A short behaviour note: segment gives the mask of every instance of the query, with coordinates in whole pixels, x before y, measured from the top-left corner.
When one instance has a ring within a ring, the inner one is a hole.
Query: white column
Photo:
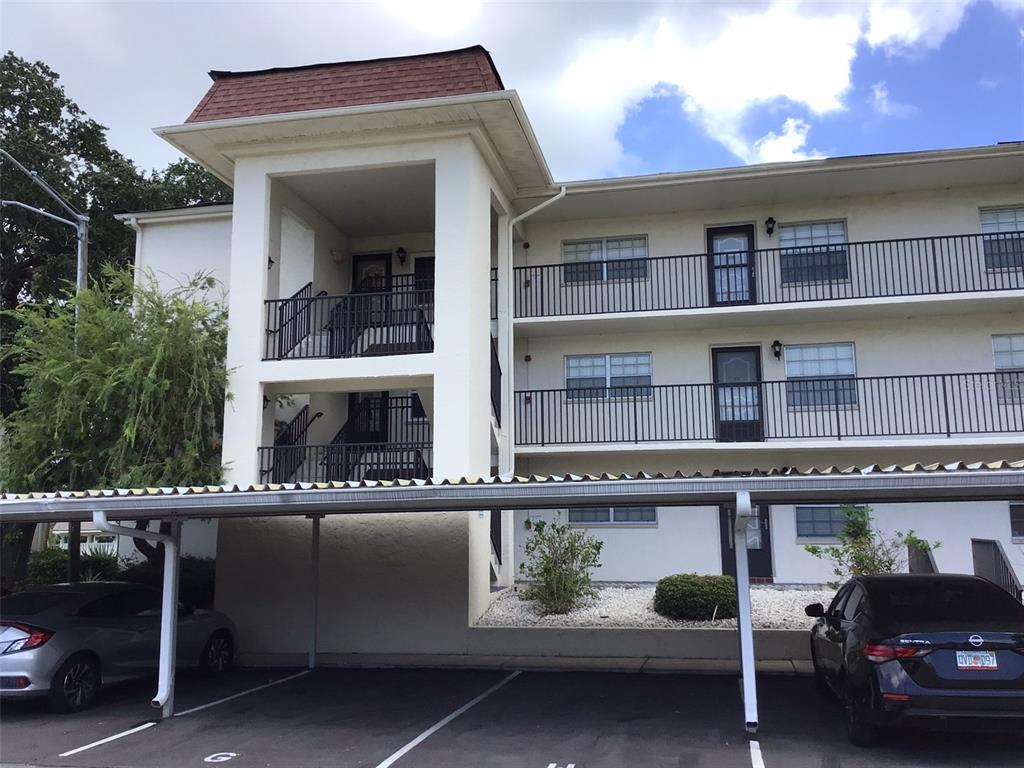
[[[230,370],[229,390],[233,398],[225,404],[223,461],[226,466],[226,482],[244,485],[260,481],[257,448],[261,443],[263,427],[263,388],[258,377],[258,365],[262,357],[265,340],[264,300],[266,289],[270,226],[269,179],[263,169],[251,161],[240,160],[236,166],[233,210],[229,302],[229,325],[226,367]]]
[[[746,730],[750,733],[756,733],[758,728],[758,714],[755,661],[753,642],[750,596],[750,584],[747,541],[748,525],[753,516],[753,511],[749,491],[737,491],[733,540],[736,563],[736,577],[738,604],[737,619],[740,647],[741,678]]]

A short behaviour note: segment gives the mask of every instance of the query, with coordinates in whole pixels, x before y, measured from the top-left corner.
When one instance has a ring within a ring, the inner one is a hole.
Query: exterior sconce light
[[[396,250],[396,254],[401,265],[405,265],[407,258],[407,253],[406,249],[400,247]]]
[[[781,359],[783,349],[783,345],[780,340],[776,339],[771,343],[771,349],[776,359]]]
[[[771,216],[766,219],[764,223],[766,232],[769,237],[773,234],[776,224],[776,220]]]

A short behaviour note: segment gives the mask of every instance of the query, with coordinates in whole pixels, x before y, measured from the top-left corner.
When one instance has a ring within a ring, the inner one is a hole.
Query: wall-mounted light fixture
[[[776,359],[781,359],[783,349],[783,345],[780,340],[776,339],[771,343],[771,349]]]
[[[770,216],[766,219],[764,223],[766,232],[769,237],[774,233],[774,231],[776,224],[775,218]]]
[[[275,263],[275,262],[272,258],[268,257],[268,271],[272,269]]]
[[[407,252],[405,248],[399,247],[396,251],[397,256],[400,264],[405,265],[407,258]]]

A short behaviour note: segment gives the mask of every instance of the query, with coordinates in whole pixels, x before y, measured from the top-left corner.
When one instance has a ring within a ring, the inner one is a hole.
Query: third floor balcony
[[[1024,290],[1024,232],[973,234],[837,243],[813,246],[731,251],[726,238],[720,252],[641,258],[607,258],[598,251],[581,261],[518,267],[514,270],[515,318],[533,320],[630,313],[689,313],[695,310],[737,309],[754,306],[861,304],[876,300],[963,296],[994,296],[1003,292]]]

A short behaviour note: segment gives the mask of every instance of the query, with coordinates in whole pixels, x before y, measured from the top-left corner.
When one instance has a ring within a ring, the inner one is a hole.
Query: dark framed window
[[[779,253],[781,280],[782,284],[824,282],[850,279],[850,275],[845,222],[840,220],[797,224],[783,224],[778,226],[780,249]]]
[[[657,511],[655,507],[581,507],[568,510],[569,523],[578,525],[593,524],[657,524]]]
[[[584,399],[647,396],[652,394],[652,366],[650,353],[617,353],[615,354],[583,355],[566,356],[565,361],[567,397],[571,399]]]
[[[1011,536],[1015,539],[1020,538],[1024,538],[1024,503],[1018,503],[1016,504],[1010,504],[1009,509],[1011,529]]]
[[[1001,269],[1024,269],[1024,206],[1011,206],[999,208],[981,210],[981,230],[983,234],[983,244],[985,264],[986,269],[994,270]]]
[[[854,344],[843,343],[804,345],[786,345],[785,356],[787,406],[792,407],[803,407],[852,406],[858,403],[854,353]]]
[[[796,534],[798,539],[817,539],[824,538],[833,539],[842,531],[845,524],[845,517],[839,505],[802,505],[795,508]]]
[[[648,278],[648,253],[647,236],[633,236],[572,241],[562,243],[563,283],[601,282],[611,280],[642,280]]]

